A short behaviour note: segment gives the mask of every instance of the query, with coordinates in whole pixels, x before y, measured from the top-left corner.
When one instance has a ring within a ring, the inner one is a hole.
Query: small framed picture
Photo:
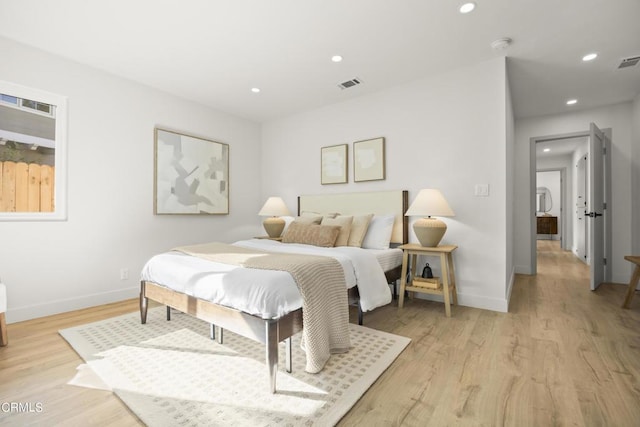
[[[385,138],[378,138],[360,141],[353,143],[354,149],[354,181],[358,182],[378,180],[385,180]]]
[[[321,184],[334,184],[347,183],[347,179],[348,175],[347,171],[348,157],[348,144],[342,144],[340,145],[330,146],[321,148]]]

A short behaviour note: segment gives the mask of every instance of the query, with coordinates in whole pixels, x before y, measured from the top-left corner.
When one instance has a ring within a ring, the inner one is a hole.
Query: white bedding
[[[281,271],[252,269],[213,262],[174,251],[154,255],[142,269],[141,278],[189,295],[243,311],[267,319],[278,318],[301,307],[302,300],[296,284],[289,273]],[[317,255],[331,256],[340,262],[344,272],[347,288],[358,286],[362,311],[369,311],[391,302],[391,295],[381,264],[385,264],[385,269],[390,269],[389,264],[400,265],[402,253],[399,249],[381,250],[373,250],[350,247],[322,248],[304,244],[285,244],[265,239],[252,239],[237,242],[233,245],[272,252],[290,252]]]

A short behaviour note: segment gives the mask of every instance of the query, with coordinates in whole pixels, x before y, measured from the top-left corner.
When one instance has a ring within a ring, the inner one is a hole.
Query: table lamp
[[[285,226],[285,220],[279,216],[291,215],[283,200],[279,197],[269,197],[259,212],[258,216],[269,216],[263,221],[263,225],[269,237],[275,238],[280,236]]]
[[[405,214],[405,216],[421,216],[422,218],[416,221],[413,226],[414,231],[421,245],[425,247],[437,247],[446,231],[447,227],[444,222],[431,216],[446,216],[451,217],[455,215],[440,191],[436,189],[422,189],[419,193]]]

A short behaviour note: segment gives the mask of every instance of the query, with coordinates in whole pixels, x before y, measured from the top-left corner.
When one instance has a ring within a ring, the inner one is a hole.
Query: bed
[[[216,264],[213,271],[209,260],[193,257],[186,253],[172,251],[152,257],[143,270],[141,283],[140,304],[141,322],[146,323],[148,304],[149,299],[167,306],[167,319],[170,320],[170,307],[211,323],[211,336],[221,343],[224,329],[265,344],[267,367],[271,392],[276,391],[276,375],[278,360],[278,343],[282,341],[286,343],[285,369],[291,373],[291,336],[303,329],[303,312],[300,302],[300,296],[290,275],[285,272],[240,268],[233,266]],[[394,216],[390,241],[392,246],[408,242],[407,220],[404,214],[408,206],[408,191],[385,191],[376,192],[299,196],[298,201],[298,216],[308,212],[321,213],[338,212],[342,215],[360,215],[372,213],[377,216]],[[362,250],[358,248],[335,248],[329,256],[336,260],[343,269],[346,291],[349,303],[358,305],[360,324],[364,313],[389,302],[371,297],[371,291],[364,287],[369,281],[365,273],[375,269],[370,264],[359,273],[354,265],[373,259],[384,274],[384,283],[389,294],[388,283],[392,283],[400,277],[401,267],[396,253],[395,262],[392,250]],[[243,251],[258,250],[268,252],[300,252],[323,256],[326,248],[308,248],[304,245],[278,242],[266,239],[247,239],[233,244]],[[235,280],[236,285],[221,290],[206,283],[201,277],[208,275],[224,283]],[[278,287],[270,294],[253,291],[261,286],[271,287],[274,282]],[[353,277],[346,273],[351,271],[350,265],[354,267]],[[353,262],[351,254],[358,254]],[[366,252],[360,261],[360,252]],[[199,277],[195,282],[188,278]],[[277,300],[274,306],[271,300]]]

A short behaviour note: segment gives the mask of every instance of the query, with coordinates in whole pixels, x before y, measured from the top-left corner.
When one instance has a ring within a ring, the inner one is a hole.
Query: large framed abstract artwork
[[[172,131],[156,128],[154,140],[155,152],[154,187],[154,214],[197,214],[201,215],[229,213],[229,145],[202,138]]]

